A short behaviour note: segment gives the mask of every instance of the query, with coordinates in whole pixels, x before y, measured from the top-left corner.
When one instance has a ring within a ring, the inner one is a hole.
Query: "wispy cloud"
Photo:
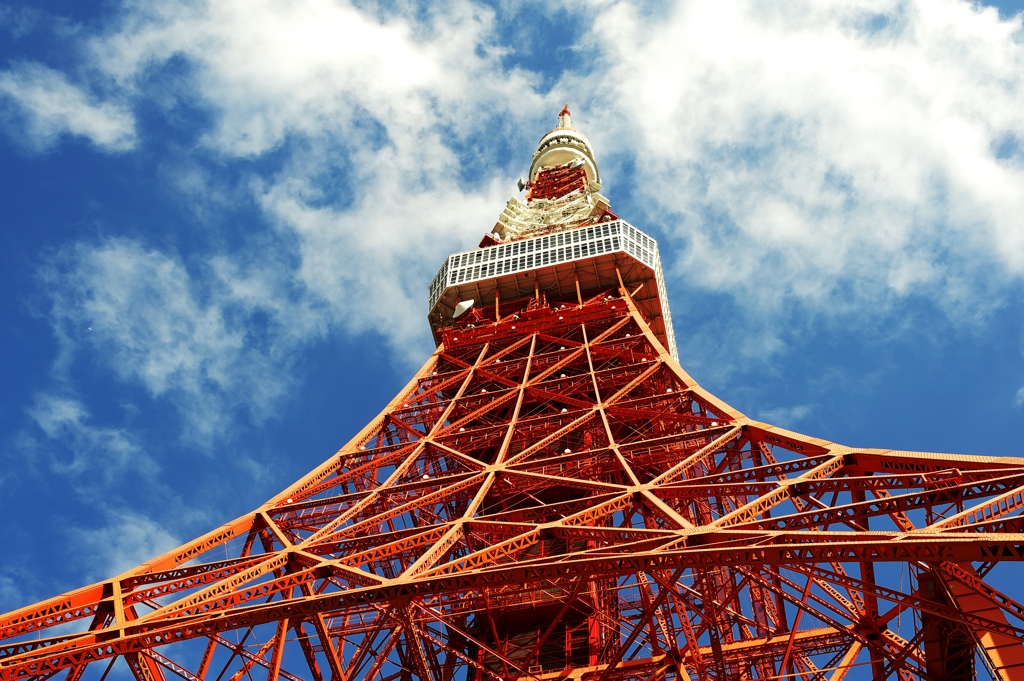
[[[302,0],[286,4],[232,0],[210,4],[183,2],[162,3],[159,8],[143,3],[127,3],[121,23],[89,43],[95,68],[131,88],[171,58],[184,59],[191,65],[189,89],[178,94],[202,103],[212,111],[212,123],[204,138],[208,145],[230,156],[258,155],[285,143],[288,135],[321,138],[326,134],[344,138],[342,147],[355,151],[379,148],[406,138],[430,143],[447,137],[452,143],[478,131],[482,123],[499,122],[499,115],[540,103],[525,73],[500,67],[500,36],[494,32],[493,11],[468,1],[454,0],[422,7],[404,6],[388,12],[349,3]],[[461,162],[442,144],[434,163]]]
[[[12,38],[18,39],[32,32],[44,18],[43,12],[36,8],[27,6],[17,7],[0,5],[0,29],[4,30],[10,34]]]
[[[353,333],[372,332],[386,341],[402,363],[419,364],[428,348],[425,303],[425,286],[462,233],[465,239],[479,238],[480,226],[496,219],[494,205],[501,205],[502,191],[493,185],[476,192],[465,192],[449,179],[439,179],[440,191],[413,188],[392,181],[404,173],[394,166],[385,165],[367,176],[363,195],[348,210],[318,205],[309,199],[311,193],[295,187],[293,183],[270,186],[261,198],[263,208],[296,243],[300,259],[295,276],[311,300],[319,301],[331,326]]]
[[[28,414],[46,439],[26,448],[28,442],[23,440],[21,450],[32,449],[38,455],[45,450],[45,464],[54,472],[72,476],[86,484],[110,485],[130,469],[151,476],[158,468],[132,433],[125,430],[96,425],[84,404],[74,396],[45,393],[36,396],[35,403],[28,409]]]
[[[0,482],[10,508],[45,504],[52,517],[41,519],[38,528],[22,525],[17,513],[9,519],[11,537],[30,536],[42,529],[61,541],[35,551],[29,551],[0,567],[0,611],[48,594],[39,590],[50,577],[67,569],[73,578],[61,588],[69,588],[84,580],[105,579],[177,546],[181,538],[218,524],[224,517],[216,508],[224,500],[189,497],[172,485],[179,468],[193,466],[196,461],[180,450],[169,461],[159,461],[165,453],[143,432],[134,428],[105,426],[64,383],[57,392],[38,393],[26,413],[32,422],[5,443],[0,455],[8,464]],[[228,479],[217,482],[217,491],[226,496],[236,490],[230,475],[245,471],[241,486],[267,486],[267,480],[258,481],[258,474],[268,475],[267,466],[254,467],[247,453],[242,452],[219,469],[231,471]],[[66,561],[73,557],[73,564],[45,571],[42,578],[30,560]],[[209,459],[200,463],[209,474]]]
[[[180,539],[164,530],[165,523],[157,523],[151,518],[126,509],[106,509],[105,525],[97,529],[79,529],[74,531],[72,541],[81,547],[82,566],[91,579],[104,579],[123,572],[180,545]]]
[[[19,606],[23,603],[22,589],[19,583],[19,579],[5,571],[0,571],[0,609],[7,611]]]
[[[810,404],[799,404],[799,405],[775,407],[760,410],[756,417],[766,422],[786,428],[794,429],[814,411],[814,405]]]
[[[258,423],[289,384],[287,358],[281,354],[293,347],[278,347],[273,330],[262,332],[248,324],[254,306],[208,274],[194,277],[182,261],[129,240],[110,240],[97,244],[79,244],[62,252],[59,262],[46,271],[44,278],[52,297],[51,317],[70,355],[87,346],[123,380],[141,384],[152,397],[169,400],[184,419],[186,438],[202,443],[214,440],[229,429],[236,409],[242,409]],[[73,414],[56,423],[72,422],[78,415]]]
[[[50,148],[66,135],[84,138],[105,151],[118,152],[132,148],[136,141],[134,118],[129,110],[119,103],[99,100],[85,89],[72,83],[65,74],[37,63],[22,62],[0,73],[0,121],[14,142],[27,149],[42,151]]]
[[[128,4],[117,23],[86,40],[90,70],[135,97],[146,97],[147,83],[171,59],[188,63],[186,82],[172,90],[176,100],[209,112],[208,124],[196,132],[197,157],[212,165],[274,158],[246,166],[248,194],[235,199],[254,202],[260,211],[241,247],[209,251],[185,263],[176,256],[137,241],[84,242],[64,251],[61,264],[48,272],[47,283],[55,293],[52,318],[67,347],[92,347],[125,381],[141,383],[153,397],[171,401],[185,418],[189,437],[198,443],[228,430],[240,413],[258,423],[289,388],[289,359],[302,346],[331,334],[372,334],[392,348],[399,363],[418,363],[429,344],[424,311],[426,284],[447,253],[472,243],[493,224],[517,173],[493,162],[495,145],[535,132],[515,125],[544,108],[527,72],[502,67],[492,11],[460,0],[406,13],[378,13],[346,4],[306,0],[288,4],[252,2]],[[201,204],[202,218],[225,207],[206,201],[201,160],[169,172],[174,189]]]

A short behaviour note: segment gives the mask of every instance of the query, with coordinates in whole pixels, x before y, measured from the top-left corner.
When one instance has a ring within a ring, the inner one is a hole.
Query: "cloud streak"
[[[84,558],[83,562],[89,576],[93,579],[104,579],[121,573],[180,545],[180,539],[169,533],[158,523],[146,516],[124,509],[107,509],[106,514],[106,524],[101,528],[77,530],[71,540],[81,547],[80,553]]]
[[[407,13],[378,13],[343,3],[308,0],[295,3],[166,3],[157,8],[145,3],[127,3],[119,21],[86,40],[91,71],[142,102],[170,61],[189,64],[165,109],[186,105],[209,112],[208,124],[193,132],[201,164],[248,164],[245,197],[259,209],[240,248],[199,252],[188,262],[135,239],[77,243],[46,280],[56,295],[52,314],[61,335],[102,355],[122,380],[142,385],[155,399],[170,400],[184,417],[190,439],[199,443],[228,430],[240,414],[257,424],[289,389],[290,358],[302,347],[334,334],[370,334],[388,344],[400,365],[418,364],[430,341],[423,308],[426,284],[449,251],[464,248],[492,225],[512,183],[502,165],[493,163],[492,144],[519,134],[515,121],[543,108],[525,73],[502,67],[492,11],[468,2],[451,2]],[[194,167],[170,171],[187,200],[210,206]]]
[[[99,100],[86,90],[71,83],[65,74],[37,63],[21,62],[0,73],[0,119],[15,142],[32,151],[44,151],[51,148],[66,136],[84,138],[100,149],[110,152],[124,152],[134,147],[136,138],[134,118],[129,110],[119,102]]]
[[[50,441],[63,443],[70,454],[70,459],[62,459],[60,454],[52,453],[47,456],[48,465],[55,472],[82,480],[98,480],[103,485],[109,485],[128,470],[134,470],[150,476],[158,469],[134,436],[126,430],[99,426],[93,422],[84,404],[74,397],[49,393],[36,395],[35,403],[27,412],[42,433]]]
[[[291,3],[229,1],[216,3],[170,2],[155,8],[145,3],[126,2],[123,19],[114,29],[93,38],[88,47],[96,69],[128,88],[136,88],[159,67],[172,59],[183,59],[191,65],[189,89],[179,95],[199,101],[213,111],[212,124],[202,138],[210,147],[232,158],[258,155],[284,144],[289,135],[322,139],[326,134],[342,140],[352,152],[402,144],[405,138],[433,144],[433,166],[464,162],[452,156],[443,139],[459,140],[509,111],[512,97],[521,98],[517,105],[538,103],[525,76],[514,70],[506,73],[498,60],[493,12],[474,3],[457,0],[418,8],[410,6],[390,12],[323,0],[302,0]]]
[[[123,380],[142,385],[151,397],[169,400],[184,419],[190,439],[200,442],[215,440],[229,429],[236,409],[243,409],[255,423],[263,419],[288,386],[288,360],[281,353],[293,347],[278,347],[276,334],[250,327],[251,315],[264,310],[208,274],[195,277],[181,261],[133,241],[114,239],[97,244],[79,244],[63,252],[59,265],[49,269],[44,277],[53,295],[50,315],[70,355],[86,346]],[[69,413],[69,403],[51,400],[38,421],[48,434],[62,423],[81,423],[81,413]]]

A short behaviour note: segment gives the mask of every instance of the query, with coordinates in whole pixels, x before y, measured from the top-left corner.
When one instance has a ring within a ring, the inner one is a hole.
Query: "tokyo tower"
[[[524,200],[511,199],[479,247],[449,256],[429,287],[428,318],[438,349],[383,411],[327,461],[252,512],[121,575],[0,616],[0,681],[131,679],[138,681],[410,681],[491,680],[658,681],[799,679],[803,681],[1024,679],[1024,611],[1020,584],[996,579],[1024,557],[1024,459],[851,448],[749,419],[700,387],[680,366],[656,241],[610,210],[590,143],[572,124],[566,107],[533,156]]]

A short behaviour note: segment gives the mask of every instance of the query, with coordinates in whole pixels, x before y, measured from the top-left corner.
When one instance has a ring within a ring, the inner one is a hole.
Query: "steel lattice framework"
[[[138,681],[276,679],[323,681],[570,679],[597,681],[655,679],[973,679],[983,671],[1005,681],[1024,678],[1024,605],[984,580],[998,563],[1024,559],[1024,459],[853,449],[750,420],[698,386],[667,351],[617,268],[617,285],[554,298],[540,292],[495,302],[493,314],[468,316],[439,330],[443,343],[381,414],[328,461],[251,513],[122,575],[0,617],[0,681],[107,679],[120,659]]]

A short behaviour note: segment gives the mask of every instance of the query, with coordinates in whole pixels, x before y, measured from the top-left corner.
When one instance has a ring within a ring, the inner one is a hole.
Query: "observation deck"
[[[429,286],[429,319],[436,344],[441,344],[441,330],[453,322],[456,307],[460,302],[472,300],[474,307],[485,309],[499,303],[545,294],[550,299],[565,300],[575,298],[580,301],[607,289],[618,289],[621,281],[660,342],[678,361],[678,355],[657,242],[621,218],[455,253],[449,256]]]

